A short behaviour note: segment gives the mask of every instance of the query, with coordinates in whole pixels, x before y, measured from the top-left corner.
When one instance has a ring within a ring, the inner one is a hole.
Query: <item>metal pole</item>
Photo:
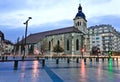
[[[26,40],[27,34],[28,22],[24,23],[26,24],[25,35],[25,39],[24,50],[24,55],[25,57],[26,45]]]
[[[32,17],[28,17],[28,19],[24,24],[26,25],[25,34],[25,38],[24,49],[24,53],[23,60],[25,55],[26,51],[25,53],[26,49],[26,42],[27,34],[28,22],[31,18],[32,20]]]

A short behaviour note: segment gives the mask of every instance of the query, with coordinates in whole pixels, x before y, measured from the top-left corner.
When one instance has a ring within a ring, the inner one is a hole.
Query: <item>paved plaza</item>
[[[19,61],[18,64],[18,68],[16,69],[14,69],[14,62],[0,62],[0,82],[120,82],[120,61],[115,60],[113,61],[112,59],[108,62],[106,59],[103,63],[100,59],[99,63],[94,60],[91,62],[87,60],[85,63],[83,59],[81,59],[80,58],[79,63],[76,63],[75,59],[71,59],[69,64],[66,59],[59,59],[59,64],[56,64],[56,59],[49,58],[51,59],[45,59],[45,66],[42,66],[42,62],[40,61]]]

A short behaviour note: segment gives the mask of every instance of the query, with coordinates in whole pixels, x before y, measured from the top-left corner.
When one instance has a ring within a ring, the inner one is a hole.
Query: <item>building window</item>
[[[95,43],[95,41],[92,41],[92,43]]]
[[[79,27],[79,23],[78,21],[78,25]]]
[[[59,47],[60,45],[60,43],[58,39],[57,44]]]
[[[76,50],[79,50],[79,40],[77,38],[76,43]]]
[[[96,40],[99,40],[99,37],[96,37]]]
[[[81,22],[77,22],[77,25],[75,26],[81,26]]]
[[[67,40],[67,50],[69,50],[69,40]]]
[[[51,42],[49,40],[49,52],[51,49]]]

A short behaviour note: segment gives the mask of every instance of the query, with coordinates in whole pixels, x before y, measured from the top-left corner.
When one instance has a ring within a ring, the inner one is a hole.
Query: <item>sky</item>
[[[81,3],[83,10],[84,14],[86,15],[87,23],[88,26],[87,27],[93,26],[101,24],[109,24],[113,26],[117,31],[120,31],[120,22],[119,24],[120,18],[120,4],[119,6],[120,0],[0,0],[0,29],[4,34],[6,39],[7,39],[13,42],[14,43],[16,42],[18,37],[21,38],[24,36],[25,32],[25,26],[23,23],[29,18],[27,17],[32,17],[32,18],[28,23],[28,35],[31,34],[55,29],[62,28],[66,27],[73,26],[73,20],[78,11],[79,2],[80,3]]]

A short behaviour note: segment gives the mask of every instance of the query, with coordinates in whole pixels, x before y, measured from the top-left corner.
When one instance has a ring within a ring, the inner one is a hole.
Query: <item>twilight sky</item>
[[[21,39],[24,34],[25,30],[25,25],[23,24],[28,18],[30,15],[32,18],[33,19],[29,21],[28,31],[28,35],[32,33],[33,33],[50,30],[67,27],[69,26],[73,26],[73,19],[78,11],[78,7],[80,2],[80,0],[0,0],[0,30],[5,34],[5,38],[13,42],[17,42],[16,41],[19,36]],[[88,27],[101,24],[109,24],[119,31],[120,31],[120,22],[119,24],[120,18],[120,4],[119,6],[120,0],[81,0],[81,4],[83,9],[84,14],[85,13],[87,21],[88,21]]]

